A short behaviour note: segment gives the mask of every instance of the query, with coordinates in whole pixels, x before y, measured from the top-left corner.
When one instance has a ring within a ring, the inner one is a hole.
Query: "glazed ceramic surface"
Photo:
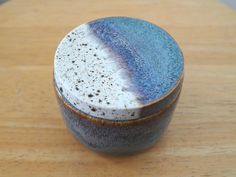
[[[61,109],[68,127],[78,139],[92,149],[104,152],[117,153],[127,153],[140,150],[150,146],[158,139],[169,122],[181,90],[183,78],[183,57],[180,49],[172,37],[162,29],[146,21],[125,17],[114,17],[100,19],[81,25],[70,32],[65,37],[60,43],[56,52],[54,64],[54,79],[56,91]]]
[[[69,108],[63,103],[62,99],[58,98],[58,101],[66,124],[68,128],[75,137],[83,144],[90,149],[95,151],[117,155],[131,154],[142,150],[151,147],[161,136],[168,125],[178,100],[175,100],[167,109],[156,115],[152,115],[145,120],[140,121],[116,122],[97,122],[95,118],[95,120],[88,117],[83,117],[86,115],[78,115],[78,113]]]

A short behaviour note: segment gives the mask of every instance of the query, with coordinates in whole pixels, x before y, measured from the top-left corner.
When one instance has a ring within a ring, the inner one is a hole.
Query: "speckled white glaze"
[[[61,42],[56,52],[54,67],[55,65],[54,72],[55,81],[63,96],[73,105],[79,110],[95,117],[102,117],[108,119],[119,119],[123,117],[131,118],[133,119],[138,117],[140,104],[136,99],[133,91],[129,90],[130,84],[125,73],[126,71],[124,67],[116,61],[118,56],[111,52],[109,50],[90,30],[88,25],[83,24],[70,32]],[[128,117],[127,115],[133,115]]]

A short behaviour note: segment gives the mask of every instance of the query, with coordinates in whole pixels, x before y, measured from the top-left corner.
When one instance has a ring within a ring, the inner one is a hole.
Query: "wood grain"
[[[170,0],[127,0],[112,1],[74,0],[70,1],[54,0],[47,1],[39,0],[10,0],[0,5],[0,141],[0,177],[53,177],[73,177],[77,176],[86,177],[128,177],[141,176],[148,177],[152,176],[165,177],[196,177],[200,176],[211,177],[236,177],[236,36],[236,11],[219,1],[209,0],[201,0],[197,1],[189,0],[178,1]],[[164,28],[179,42],[185,57],[185,78],[183,91],[174,118],[162,139],[152,148],[136,155],[125,157],[115,157],[100,155],[88,150],[80,144],[69,134],[62,120],[56,101],[52,85],[53,56],[58,43],[65,34],[77,25],[92,19],[107,16],[132,16],[150,21]]]

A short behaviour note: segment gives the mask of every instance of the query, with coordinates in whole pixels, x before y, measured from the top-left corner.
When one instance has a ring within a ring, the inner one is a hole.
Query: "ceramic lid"
[[[125,17],[111,17],[96,20],[81,25],[67,34],[60,43],[55,54],[54,67],[54,78],[56,86],[58,90],[65,100],[71,104],[77,110],[94,117],[112,120],[127,120],[140,118],[145,109],[151,104],[155,104],[161,98],[169,93],[177,84],[182,76],[183,68],[183,57],[180,49],[172,37],[162,29],[148,22],[137,19]]]

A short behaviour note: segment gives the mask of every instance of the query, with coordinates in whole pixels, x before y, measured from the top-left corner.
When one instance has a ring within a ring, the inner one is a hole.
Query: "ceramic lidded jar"
[[[67,34],[60,43],[55,54],[54,69],[54,84],[59,104],[65,121],[68,128],[80,142],[93,150],[101,152],[116,154],[121,154],[132,153],[149,147],[157,141],[167,127],[169,123],[179,97],[183,80],[183,56],[181,51],[174,39],[166,32],[157,26],[146,21],[127,17],[111,17],[95,20],[81,25]]]

